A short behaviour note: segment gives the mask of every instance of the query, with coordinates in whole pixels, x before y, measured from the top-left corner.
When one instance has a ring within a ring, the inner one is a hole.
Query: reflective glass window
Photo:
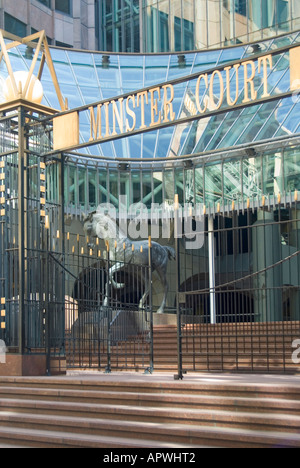
[[[132,189],[133,203],[140,203],[142,199],[141,187],[142,183],[142,176],[140,171],[132,171],[131,177],[132,181]]]
[[[99,204],[106,203],[108,202],[107,183],[107,171],[101,169],[101,170],[98,171],[98,196]]]
[[[49,8],[51,8],[51,0],[38,0],[38,2],[48,7]]]
[[[97,203],[97,174],[96,170],[89,170],[88,173],[88,189],[89,203],[89,207],[95,207],[96,209]]]
[[[56,0],[55,3],[55,8],[56,10],[64,13],[70,15],[71,13],[71,0]]]
[[[176,169],[175,172],[175,192],[178,196],[180,206],[184,204],[184,189],[183,170],[181,169]]]
[[[300,189],[300,173],[299,158],[300,152],[298,148],[294,148],[285,150],[284,155],[284,181],[285,191],[288,193],[296,190],[299,191]]]
[[[203,183],[204,179],[203,174],[203,166],[202,166],[195,168],[195,202],[198,203],[204,203],[204,187]]]
[[[142,197],[142,202],[150,209],[151,207],[153,194],[152,189],[152,172],[149,172],[143,169],[142,173],[143,189]]]
[[[233,201],[242,199],[242,181],[241,164],[240,160],[233,159],[224,161],[223,166],[223,182],[224,202],[229,205]]]
[[[222,201],[222,194],[223,196],[222,187],[222,165],[219,163],[215,164],[207,165],[205,167],[205,204],[209,205],[210,204],[214,204]]]
[[[119,194],[118,183],[118,172],[116,171],[110,170],[109,173],[109,203],[113,204],[116,207],[118,207]]]
[[[262,157],[258,156],[253,153],[253,156],[245,157],[242,162],[243,194],[244,200],[255,198],[255,197],[260,198],[263,193],[262,178]]]
[[[263,154],[263,184],[264,194],[277,195],[280,193],[283,194],[283,159],[282,154],[280,151],[279,153]]]
[[[5,29],[6,31],[11,33],[20,37],[25,37],[26,35],[26,24],[12,16],[6,13],[4,15],[4,19]]]

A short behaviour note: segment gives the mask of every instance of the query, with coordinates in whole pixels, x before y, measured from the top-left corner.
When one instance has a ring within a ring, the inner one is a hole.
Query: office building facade
[[[299,190],[300,88],[300,34],[298,30],[253,42],[210,50],[174,53],[129,54],[50,48],[43,32],[22,41],[4,32],[1,41],[1,144],[0,167],[1,236],[0,257],[1,338],[9,349],[7,359],[30,354],[32,359],[46,359],[47,370],[52,357],[67,357],[68,367],[118,368],[119,357],[130,356],[130,366],[153,369],[153,315],[176,317],[178,327],[179,377],[184,369],[193,370],[299,371],[293,352],[300,330]],[[111,226],[108,215],[116,227],[115,235],[104,236]]]

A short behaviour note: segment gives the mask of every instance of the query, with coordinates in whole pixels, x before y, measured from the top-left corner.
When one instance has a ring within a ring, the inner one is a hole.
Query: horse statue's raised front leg
[[[169,287],[166,277],[166,272],[159,269],[157,269],[157,272],[158,274],[164,289],[164,293],[163,300],[157,312],[159,314],[163,314],[166,306]]]

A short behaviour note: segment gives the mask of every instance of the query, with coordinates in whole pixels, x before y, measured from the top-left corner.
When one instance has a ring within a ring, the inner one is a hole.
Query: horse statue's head
[[[118,238],[118,229],[117,225],[116,220],[111,217],[108,212],[102,212],[94,211],[85,216],[83,222],[83,226],[85,233],[89,236],[96,236],[104,240],[114,240]]]

